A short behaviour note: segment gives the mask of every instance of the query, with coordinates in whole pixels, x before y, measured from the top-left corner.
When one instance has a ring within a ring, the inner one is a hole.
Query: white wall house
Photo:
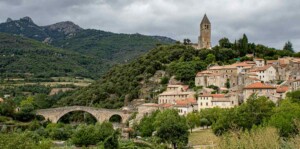
[[[237,105],[238,105],[238,99],[236,98],[231,97],[230,95],[220,94],[205,94],[203,95],[199,95],[197,102],[198,102],[198,111],[200,111],[202,109],[218,107],[221,108],[231,108]]]

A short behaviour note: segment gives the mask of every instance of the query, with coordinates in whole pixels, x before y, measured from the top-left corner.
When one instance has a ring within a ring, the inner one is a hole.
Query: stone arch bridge
[[[89,113],[95,117],[98,122],[108,121],[111,117],[115,115],[119,115],[121,118],[121,123],[124,123],[129,119],[130,115],[130,114],[125,111],[120,110],[108,109],[97,108],[93,107],[81,106],[67,106],[65,107],[53,108],[36,110],[36,115],[43,115],[46,120],[48,119],[53,123],[57,123],[61,117],[70,112],[77,111],[81,111]]]

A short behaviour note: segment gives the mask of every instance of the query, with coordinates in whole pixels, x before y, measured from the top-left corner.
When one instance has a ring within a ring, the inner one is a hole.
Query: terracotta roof
[[[267,64],[277,63],[279,61],[277,60],[267,60]]]
[[[189,86],[187,85],[183,85],[183,88],[185,91],[189,89]]]
[[[200,97],[208,97],[219,98],[223,98],[226,96],[223,94],[202,94],[204,95],[200,95]]]
[[[258,82],[251,84],[243,88],[246,89],[276,89],[276,87],[269,85],[259,82]]]
[[[198,72],[196,76],[201,76],[205,74],[211,74],[212,72],[206,70],[204,71]]]
[[[197,104],[197,102],[195,98],[188,98],[184,100],[177,100],[175,101],[176,105],[180,105],[183,106],[186,105],[184,106],[191,104]]]
[[[165,104],[160,104],[158,105],[159,107],[168,108],[173,106],[174,105],[167,103],[163,103]]]
[[[246,79],[255,80],[259,80],[261,79],[249,77]]]
[[[213,70],[227,69],[236,69],[236,66],[232,65],[225,65],[223,66],[213,66],[208,69]]]
[[[279,86],[281,87],[277,87],[276,92],[279,93],[283,93],[287,91],[288,91],[289,87],[287,86]]]
[[[159,96],[164,95],[187,95],[195,93],[193,92],[185,92],[171,91],[166,91],[168,92],[164,92],[160,94],[159,95]]]
[[[254,66],[256,64],[251,63],[253,64],[245,62],[242,62],[238,63],[232,64],[233,66],[240,67],[250,66]]]
[[[266,65],[266,66],[254,68],[253,70],[250,70],[251,72],[264,71],[271,67],[274,67],[271,65]]]

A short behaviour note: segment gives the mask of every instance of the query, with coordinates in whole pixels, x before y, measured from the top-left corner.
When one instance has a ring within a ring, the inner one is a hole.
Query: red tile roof
[[[281,87],[277,87],[276,92],[279,93],[283,93],[287,91],[288,91],[289,87],[287,86],[279,86]]]
[[[276,87],[269,85],[259,82],[258,82],[251,84],[243,88],[246,89],[276,89]]]
[[[255,68],[249,71],[251,72],[264,71],[271,67],[274,67],[271,65],[265,65],[267,66],[259,67]]]
[[[204,71],[198,72],[196,76],[201,76],[205,74],[211,74],[212,72],[206,70]]]
[[[208,97],[219,98],[223,98],[226,96],[223,94],[202,94],[204,95],[200,95],[200,97]]]
[[[172,104],[166,103],[162,104],[157,105],[160,107],[167,108],[168,108],[172,106]]]
[[[188,105],[197,104],[197,102],[195,98],[188,98],[184,100],[177,100],[176,102],[176,106],[187,106]]]
[[[249,61],[244,61],[246,62],[242,62],[233,64],[231,65],[239,67],[240,65],[241,67],[250,66],[254,66],[255,64],[247,62]]]

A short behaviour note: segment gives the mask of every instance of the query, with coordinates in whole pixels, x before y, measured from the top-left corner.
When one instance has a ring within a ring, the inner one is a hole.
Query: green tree
[[[215,62],[216,60],[216,59],[215,55],[211,54],[208,54],[205,60],[207,64],[210,64]]]
[[[104,148],[107,149],[115,149],[119,148],[118,133],[119,135],[118,131],[115,131],[112,135],[107,138],[106,139],[104,142]]]
[[[71,142],[77,146],[83,146],[94,145],[98,143],[97,140],[96,136],[95,135],[95,130],[93,125],[79,125],[75,131],[73,135],[71,140],[73,141]]]
[[[16,106],[13,100],[9,99],[5,99],[7,100],[4,100],[4,102],[0,103],[0,113],[1,115],[13,117],[14,115]]]
[[[219,40],[219,46],[222,48],[231,48],[231,44],[228,38],[225,37]]]
[[[269,123],[272,126],[276,127],[279,131],[280,135],[284,137],[288,137],[298,133],[298,130],[295,124],[296,121],[300,121],[300,107],[299,103],[296,103],[291,100],[287,99],[282,101],[281,102],[278,108],[277,106],[274,111],[275,112],[274,115],[271,116]]]
[[[97,136],[98,142],[103,141],[108,137],[112,135],[114,132],[114,131],[112,123],[108,122],[109,121],[104,121],[104,122],[100,124],[98,122],[95,126],[95,135]]]
[[[200,126],[204,128],[204,126],[207,126],[207,128],[210,123],[208,120],[209,119],[203,118],[201,118],[200,121]]]
[[[145,115],[141,120],[139,124],[137,129],[138,129],[139,132],[142,137],[149,137],[153,135],[151,134],[155,131],[155,127],[153,122],[155,121],[155,118],[160,111],[159,112],[158,110],[148,115]]]
[[[242,54],[239,56],[245,56],[243,55],[247,54],[248,50],[248,39],[246,35],[247,34],[243,34],[242,43],[242,47],[243,51],[239,54]]]
[[[187,38],[183,40],[184,45],[189,45],[191,41],[191,40]]]
[[[267,98],[263,96],[259,97],[255,96],[257,95],[252,95],[248,100],[247,98],[247,102],[238,107],[233,108],[229,109],[226,109],[221,113],[222,117],[221,115],[212,126],[212,128],[215,134],[220,135],[229,130],[234,129],[250,130],[253,126],[258,126],[263,124],[264,122],[269,120],[273,113],[273,109],[275,106],[275,104]]]
[[[188,134],[189,136],[188,128],[185,117],[179,115],[177,110],[164,110],[164,111],[158,114],[155,120],[156,134],[157,138],[158,137],[164,142],[172,144],[175,149],[185,146],[188,142]]]
[[[284,46],[283,49],[284,50],[290,51],[290,52],[294,53],[294,51],[292,43],[289,41],[287,41]]]
[[[187,123],[190,129],[191,134],[192,133],[192,129],[195,128],[195,127],[201,125],[199,124],[200,122],[200,117],[198,113],[197,113],[191,112],[193,113],[188,113],[186,117]]]
[[[295,102],[300,103],[300,90],[296,90],[298,91],[288,92],[286,96],[286,97],[292,101],[293,102]]]

